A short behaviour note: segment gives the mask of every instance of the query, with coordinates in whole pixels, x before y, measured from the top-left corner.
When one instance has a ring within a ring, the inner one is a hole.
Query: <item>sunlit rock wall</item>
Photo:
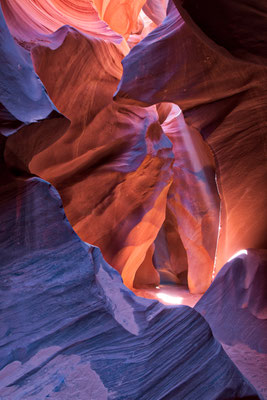
[[[259,399],[258,394],[231,361],[213,335],[208,323],[196,310],[182,306],[167,307],[155,301],[138,298],[123,283],[120,275],[104,259],[100,250],[84,241],[100,245],[105,257],[121,274],[128,287],[159,283],[160,278],[180,283],[188,281],[191,291],[205,291],[216,272],[212,263],[220,254],[226,214],[231,228],[232,214],[224,213],[227,195],[222,196],[223,175],[212,140],[202,141],[206,138],[197,122],[190,124],[190,107],[182,114],[175,97],[167,99],[175,81],[170,78],[170,86],[167,90],[158,77],[166,75],[163,68],[152,83],[148,75],[141,85],[132,68],[129,86],[140,96],[163,90],[157,101],[134,98],[122,91],[125,74],[114,103],[113,96],[122,76],[121,61],[131,46],[131,52],[123,62],[124,66],[144,47],[160,46],[163,56],[177,34],[177,10],[170,5],[164,23],[138,44],[152,28],[163,21],[167,2],[161,1],[134,4],[142,13],[127,14],[131,28],[115,33],[100,18],[91,1],[53,1],[49,2],[1,0],[5,15],[14,40],[0,15],[0,197],[0,299],[0,396],[3,400],[40,399],[152,399]],[[266,351],[265,337],[261,333],[266,324],[265,251],[247,250],[248,258],[234,259],[223,268],[196,308],[210,321],[217,337],[228,343],[245,343],[261,352]],[[238,320],[246,335],[240,335],[240,328],[229,330],[229,316]],[[144,68],[136,71],[147,72],[147,62],[154,66],[156,57],[142,58]],[[184,72],[185,92],[191,90],[189,78]],[[210,118],[218,110],[211,100]],[[258,178],[262,182],[264,167],[262,162]],[[52,185],[41,178],[47,179],[57,187],[63,199]],[[216,172],[221,199],[220,204],[216,182]],[[172,62],[178,54],[164,59]],[[254,327],[253,336],[249,329],[252,320]],[[222,227],[217,243],[219,221]],[[105,2],[113,8],[116,2]]]
[[[101,37],[119,43],[122,39],[120,35],[111,30],[104,21],[101,20],[91,0],[78,0],[71,2],[60,0],[43,1],[19,0],[1,0],[2,8],[11,33],[16,39],[29,47],[31,44],[35,44],[38,40],[45,43],[49,42],[47,35],[52,33],[64,25],[69,25],[87,34]]]
[[[66,26],[51,34],[42,33],[42,41],[38,32],[29,29],[31,21],[21,22],[21,30],[11,24],[12,20],[8,18],[14,36],[21,42],[21,31],[31,32],[31,38],[26,46],[30,50],[36,71],[42,80],[51,98],[61,112],[71,121],[71,125],[64,135],[51,145],[46,145],[44,151],[33,154],[28,151],[29,145],[27,137],[16,135],[8,140],[5,151],[5,159],[11,169],[27,171],[42,177],[55,185],[61,194],[68,217],[75,230],[85,241],[100,246],[106,259],[121,273],[125,283],[130,287],[151,284],[159,284],[160,276],[157,270],[167,269],[169,280],[186,283],[187,260],[176,220],[174,234],[176,238],[173,246],[170,232],[167,233],[168,238],[159,258],[153,251],[163,248],[161,243],[153,244],[166,218],[167,197],[171,196],[170,188],[174,179],[174,153],[171,142],[168,138],[168,122],[163,120],[155,106],[146,109],[133,105],[120,105],[114,102],[112,98],[122,74],[121,61],[124,55],[125,48],[114,43],[114,37],[107,35],[108,41],[104,41],[97,29],[93,37]],[[192,285],[193,290],[204,291],[211,281],[212,263],[209,259],[204,284]],[[8,5],[14,14],[16,2]],[[103,34],[110,33],[104,25]],[[161,14],[165,11],[164,4],[161,4]],[[179,249],[174,247],[179,242]]]
[[[172,1],[167,4],[166,0],[122,3],[115,1],[82,1],[68,2],[61,0],[48,2],[1,0],[3,11],[10,30],[16,41],[31,53],[24,56],[31,57],[35,68],[56,108],[52,119],[43,123],[49,125],[48,132],[35,134],[27,121],[27,134],[16,134],[7,140],[4,157],[9,168],[19,174],[26,172],[37,175],[52,183],[60,192],[67,215],[76,232],[86,241],[100,247],[106,260],[120,272],[127,286],[157,285],[160,281],[188,282],[191,292],[203,292],[208,288],[217,272],[234,252],[247,247],[264,248],[266,235],[265,213],[266,191],[263,182],[266,177],[265,140],[263,117],[266,101],[264,94],[266,75],[261,45],[251,52],[258,53],[255,64],[240,41],[241,53],[235,49],[222,48],[221,36],[209,39],[191,19],[187,11],[194,14],[191,3],[177,4],[180,14]],[[55,127],[54,117],[60,113],[65,116],[65,126]],[[198,22],[203,30],[210,23],[204,19]]]
[[[156,108],[145,109],[133,106],[121,106],[114,103],[112,97],[120,78],[122,54],[114,45],[97,39],[84,37],[78,31],[63,27],[66,37],[58,48],[53,50],[43,46],[36,47],[31,51],[36,70],[44,83],[50,96],[61,112],[71,120],[70,129],[56,142],[43,152],[36,155],[21,167],[48,180],[59,189],[69,218],[75,230],[85,241],[100,246],[107,260],[121,272],[128,286],[132,285],[136,271],[142,262],[148,249],[155,239],[165,217],[166,201],[168,191],[172,178],[171,164],[173,160],[172,146],[159,124]],[[18,159],[23,160],[28,146],[26,137],[24,143],[15,136],[8,141],[5,154],[8,164],[13,167],[18,167]],[[146,283],[155,284],[159,283],[158,275],[153,267]],[[69,54],[73,54],[69,70],[65,69],[69,61]],[[16,158],[12,157],[12,152],[16,146]]]
[[[228,357],[219,343],[214,338],[207,322],[197,311],[189,307],[167,307],[157,301],[139,298],[123,285],[120,275],[105,262],[99,249],[81,241],[67,221],[59,194],[50,184],[36,177],[16,177],[9,172],[1,159],[0,188],[0,207],[1,237],[1,275],[0,298],[1,302],[0,333],[1,354],[0,363],[0,395],[3,400],[39,399],[70,399],[74,397],[93,400],[116,399],[143,399],[182,398],[195,400],[196,396],[201,400],[223,398],[234,399],[243,398],[260,399],[252,385],[246,380]],[[1,140],[1,153],[5,144]]]
[[[196,305],[195,309],[200,312],[211,325],[213,332],[217,339],[229,345],[233,345],[242,343],[246,345],[260,353],[267,353],[267,341],[266,337],[267,325],[267,250],[261,250],[249,249],[243,251],[227,263],[220,271],[213,283]]]
[[[93,400],[112,399],[144,399],[181,398],[192,399],[244,398],[259,399],[255,390],[246,380],[228,357],[219,343],[215,340],[207,323],[198,312],[186,306],[166,307],[157,301],[138,298],[124,286],[118,273],[104,261],[99,249],[82,242],[74,232],[66,218],[59,195],[51,185],[38,178],[15,178],[6,171],[5,166],[1,164],[1,193],[0,222],[6,228],[1,234],[1,280],[0,296],[1,302],[0,333],[1,352],[0,367],[0,395],[3,400],[76,398]]]
[[[162,124],[162,128],[172,143],[175,160],[173,164],[173,182],[168,193],[167,206],[169,216],[172,215],[172,220],[177,222],[177,231],[186,250],[188,265],[188,283],[192,292],[204,292],[208,287],[211,281],[216,250],[217,236],[219,220],[219,200],[215,178],[215,167],[212,153],[197,131],[187,125],[179,107],[175,105],[171,105],[167,118]],[[180,256],[181,252],[178,243],[173,243],[174,247],[170,243],[169,252],[172,256]],[[170,270],[172,265],[180,269],[183,264],[177,259],[171,263]],[[168,228],[167,235],[171,232]],[[166,222],[168,224],[168,216]]]
[[[115,97],[118,102],[129,104],[150,105],[164,101],[176,103],[182,109],[186,123],[200,133],[212,151],[215,160],[218,189],[221,201],[219,231],[215,263],[215,274],[235,252],[243,248],[266,248],[266,202],[267,198],[266,181],[267,173],[266,150],[266,85],[267,79],[266,56],[266,35],[259,37],[258,26],[262,26],[266,13],[266,3],[262,2],[260,14],[256,2],[250,1],[250,7],[243,6],[241,1],[236,6],[244,19],[240,29],[233,22],[235,14],[239,20],[241,16],[230,12],[230,4],[224,6],[231,21],[231,27],[224,43],[219,30],[224,23],[222,18],[217,26],[213,19],[213,15],[205,12],[207,8],[199,6],[202,26],[208,21],[221,39],[217,44],[203,33],[192,21],[181,4],[177,1],[182,17],[172,2],[169,2],[168,14],[162,25],[149,34],[144,40],[137,44],[123,61],[124,73]],[[250,23],[249,31],[253,37],[248,40],[248,49],[245,45],[247,36],[245,28]],[[234,38],[234,50],[229,44],[232,34]],[[258,33],[254,38],[252,25]],[[197,16],[196,6],[189,2],[192,6]],[[258,40],[260,45],[250,46]],[[238,42],[243,44],[238,51]],[[219,6],[224,10],[222,1]]]

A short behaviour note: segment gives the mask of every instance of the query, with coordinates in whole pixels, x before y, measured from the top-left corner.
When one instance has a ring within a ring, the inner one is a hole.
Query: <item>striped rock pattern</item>
[[[236,1],[231,12],[232,3],[222,0],[212,6],[212,12],[207,12],[209,1],[196,2],[175,0],[175,3],[181,12],[180,14],[172,1],[169,2],[167,16],[164,21],[143,40],[133,48],[123,61],[124,72],[114,99],[120,103],[146,106],[163,102],[173,102],[181,108],[188,126],[198,131],[209,146],[214,156],[218,188],[220,199],[220,218],[216,256],[214,260],[217,273],[232,255],[241,249],[252,248],[266,248],[266,204],[267,198],[266,181],[267,173],[266,150],[266,110],[267,102],[266,33],[266,2],[249,1],[245,4],[241,1]],[[195,19],[199,21],[199,27],[194,24],[185,9],[191,10]],[[235,19],[242,20],[241,26]],[[257,27],[265,25],[262,31]],[[203,31],[209,31],[209,38]],[[223,18],[224,13],[229,19]],[[200,256],[197,251],[194,256]]]
[[[233,345],[240,343],[246,345],[260,353],[267,353],[267,340],[266,336],[267,328],[267,250],[249,249],[228,262],[221,270],[210,287],[195,306],[195,309],[201,313],[209,323],[216,338],[226,344]]]
[[[98,248],[86,244],[77,237],[66,219],[60,198],[52,186],[39,178],[15,179],[5,171],[5,175],[1,177],[1,226],[6,227],[1,233],[1,302],[2,306],[0,340],[1,347],[0,396],[2,400],[64,399],[78,398],[94,400],[111,399],[154,399],[239,399],[243,398],[258,399],[258,395],[233,364],[214,337],[206,321],[197,311],[185,306],[164,306],[156,301],[138,298],[122,284],[119,274],[105,262]]]

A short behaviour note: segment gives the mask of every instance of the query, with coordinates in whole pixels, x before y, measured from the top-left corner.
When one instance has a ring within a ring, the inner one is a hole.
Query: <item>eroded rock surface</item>
[[[138,0],[134,1],[128,0],[123,1],[113,0],[92,0],[97,9],[101,18],[108,23],[108,24],[114,31],[119,33],[124,37],[128,38],[130,34],[138,32],[141,27],[139,26],[138,21],[139,14],[143,6],[146,2],[146,0]]]
[[[129,104],[150,105],[162,102],[173,102],[181,107],[187,124],[198,131],[209,145],[215,158],[218,189],[221,200],[220,217],[220,227],[216,257],[216,274],[234,253],[243,248],[266,248],[266,202],[267,198],[266,183],[267,172],[266,151],[266,126],[265,122],[267,102],[266,98],[267,68],[262,54],[263,42],[266,49],[266,35],[262,37],[260,46],[255,46],[254,50],[259,56],[251,63],[251,52],[249,57],[240,59],[237,52],[230,54],[226,47],[220,47],[199,29],[193,29],[190,18],[185,22],[172,2],[169,2],[168,13],[162,24],[132,49],[128,56],[123,59],[124,72],[115,97],[117,101]],[[252,16],[257,14],[257,2],[251,2]],[[201,14],[212,20],[212,16],[203,8]],[[244,7],[248,12],[248,7],[238,2],[241,12]],[[258,17],[262,19],[264,15],[264,7]],[[256,32],[252,41],[259,37]],[[221,24],[215,27],[220,32]],[[247,33],[243,31],[244,39]],[[228,38],[232,35],[229,30]]]
[[[57,49],[41,46],[35,47],[32,52],[35,67],[44,83],[52,100],[71,123],[69,130],[51,146],[28,161],[27,156],[27,138],[12,137],[8,140],[5,151],[5,159],[10,167],[25,169],[53,183],[60,191],[69,220],[76,231],[85,241],[96,245],[101,248],[106,259],[121,273],[126,284],[131,287],[138,269],[142,263],[149,248],[153,243],[164,220],[165,216],[167,194],[172,178],[171,165],[173,161],[172,144],[162,130],[155,106],[148,109],[134,106],[121,106],[113,102],[112,97],[121,75],[121,53],[114,44],[105,42],[99,39],[88,38],[73,29],[63,27],[57,34],[62,36],[61,30],[64,30],[65,38]],[[144,284],[159,284],[159,276],[153,266]],[[72,53],[72,64],[66,69],[69,57]]]
[[[206,321],[194,310],[188,307],[166,307],[156,301],[138,298],[122,284],[120,275],[105,262],[98,248],[83,243],[74,232],[66,219],[59,196],[52,186],[39,178],[15,179],[7,173],[1,179],[1,227],[6,227],[1,233],[1,329],[0,338],[1,348],[0,395],[5,400],[46,398],[67,399],[77,394],[82,399],[140,399],[171,399],[175,398],[194,399],[216,399],[259,398],[254,390],[237,369],[214,338]]]
[[[215,167],[213,157],[210,150],[197,131],[186,124],[182,113],[178,106],[171,104],[166,118],[162,123],[162,129],[171,141],[173,145],[174,160],[173,167],[173,182],[168,193],[167,202],[167,212],[165,222],[165,232],[168,250],[171,258],[178,257],[171,260],[171,264],[167,271],[177,271],[175,277],[186,271],[185,264],[180,257],[184,258],[181,246],[181,241],[186,251],[188,267],[187,280],[191,293],[203,293],[211,284],[217,242],[219,219],[219,199],[215,179]],[[162,107],[167,103],[160,105],[159,114]]]
[[[267,250],[260,250],[249,249],[227,263],[221,270],[210,287],[195,306],[195,309],[199,311],[211,325],[214,335],[221,341],[229,345],[235,345],[240,343],[246,345],[260,353],[267,353],[267,340],[266,336],[267,328]]]
[[[48,35],[56,31],[60,28],[65,25],[71,26],[78,29],[86,34],[104,38],[104,39],[118,43],[122,42],[122,37],[117,33],[111,30],[105,22],[101,20],[96,10],[93,5],[93,1],[76,0],[75,2],[70,2],[62,0],[43,1],[15,0],[1,0],[2,5],[5,17],[12,35],[21,43],[29,47],[38,41],[47,45],[50,41]]]
[[[204,132],[190,120],[191,107],[196,99],[185,100],[185,122],[177,106],[170,104],[141,108],[148,101],[130,100],[130,104],[113,103],[112,95],[121,77],[120,61],[128,48],[125,41],[118,45],[122,38],[100,20],[91,2],[77,1],[72,8],[70,2],[55,0],[51,2],[2,0],[5,15],[12,33],[23,49],[13,41],[3,20],[1,24],[2,45],[0,55],[4,73],[0,78],[1,91],[0,146],[0,255],[1,282],[0,287],[0,396],[3,400],[70,399],[182,399],[259,399],[256,391],[240,373],[214,338],[207,322],[197,311],[188,307],[167,307],[155,301],[138,298],[123,285],[120,275],[106,263],[99,249],[80,240],[66,218],[60,196],[51,184],[31,174],[37,174],[55,184],[62,196],[71,223],[85,240],[100,245],[105,257],[120,271],[128,287],[159,283],[159,272],[178,282],[184,281],[189,259],[189,284],[193,291],[204,291],[211,278],[218,213],[213,158],[200,136]],[[244,285],[238,286],[239,302],[232,301],[233,313],[226,300],[224,308],[245,323],[253,316],[257,329],[265,315],[264,301],[255,302],[255,286],[264,292],[262,264],[255,263],[256,267],[247,272]],[[177,39],[177,14],[170,4],[168,15],[161,27],[150,35],[149,44],[164,49],[167,41]],[[160,23],[164,15],[165,1],[143,7],[153,20],[150,27]],[[157,89],[166,95],[165,83],[157,78],[154,82],[144,80],[139,96],[146,87],[148,96]],[[30,50],[35,69],[39,74],[56,106],[52,103],[33,70],[30,55],[25,49]],[[135,38],[129,38],[133,45],[145,34],[138,18]],[[191,188],[195,201],[184,189],[184,184]],[[194,154],[195,165],[190,164],[189,152]],[[183,45],[197,44],[196,39],[191,39]],[[201,255],[199,269],[193,262]],[[200,85],[205,95],[212,90]],[[240,318],[240,307],[245,313],[245,321]],[[184,141],[190,138],[192,142],[188,149]],[[259,335],[261,350],[266,345]],[[245,338],[254,343],[249,331]],[[203,188],[206,199],[205,203],[200,194]],[[195,155],[192,143],[199,149]],[[157,61],[150,57],[151,66]],[[235,265],[239,274],[241,264]],[[196,84],[197,97],[200,89]]]
[[[27,43],[23,41],[23,46],[30,49],[35,68],[46,87],[49,95],[59,110],[71,121],[71,126],[63,136],[60,130],[53,132],[53,140],[47,141],[47,137],[32,139],[32,135],[9,138],[5,149],[5,158],[10,168],[36,174],[54,184],[60,192],[67,215],[76,232],[86,241],[100,247],[105,257],[122,275],[127,286],[158,285],[160,278],[158,271],[164,279],[182,283],[189,282],[190,291],[203,293],[211,282],[217,234],[219,206],[217,190],[214,178],[214,163],[208,149],[185,123],[178,107],[173,105],[144,108],[134,105],[122,105],[111,100],[122,74],[121,61],[124,54],[124,49],[109,41],[86,35],[71,27],[63,26],[53,33],[49,34],[53,27],[48,20],[41,40],[35,29],[29,29]],[[17,12],[17,3],[7,2],[5,8],[10,27],[17,40],[21,36],[8,16]],[[147,3],[145,9],[154,15],[165,12],[165,2],[154,4]],[[60,2],[55,5],[61,12],[61,22],[66,11]],[[44,146],[34,154],[34,148],[41,142]],[[28,10],[31,21],[34,15]],[[21,26],[28,29],[22,20]],[[50,11],[43,9],[42,15]],[[97,29],[94,36],[99,36]]]
[[[35,130],[40,120],[48,120],[46,128],[51,127],[62,133],[61,127],[65,125],[62,119],[64,118],[57,110],[48,96],[39,78],[35,73],[29,53],[17,45],[10,33],[3,16],[0,5],[0,58],[1,66],[0,89],[0,133],[4,136],[8,136],[20,130],[21,136],[26,129],[20,129],[35,122]],[[47,143],[49,140],[49,133],[44,133],[47,138]]]

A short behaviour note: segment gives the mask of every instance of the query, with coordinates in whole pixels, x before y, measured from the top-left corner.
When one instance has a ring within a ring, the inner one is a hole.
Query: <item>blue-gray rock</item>
[[[221,341],[229,345],[234,345],[238,343],[242,343],[261,353],[267,353],[267,250],[248,249],[243,252],[228,262],[220,271],[212,284],[196,305],[195,309],[201,313],[209,323],[216,338]]]
[[[154,300],[138,298],[124,286],[118,273],[104,261],[99,249],[82,242],[74,232],[66,219],[59,195],[51,185],[39,178],[15,179],[3,169],[1,192],[0,222],[1,230],[1,271],[0,364],[0,400],[84,399],[89,400],[116,399],[135,400],[180,399],[259,399],[256,391],[246,380],[228,357],[220,345],[214,338],[207,322],[197,311],[186,306],[165,306]]]

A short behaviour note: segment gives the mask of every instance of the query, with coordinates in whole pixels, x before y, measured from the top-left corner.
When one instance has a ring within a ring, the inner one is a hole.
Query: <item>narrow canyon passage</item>
[[[231,5],[224,0],[211,4],[209,0],[202,0],[197,4],[188,0],[0,0],[0,350],[0,398],[4,400],[74,400],[162,400],[197,400],[267,399],[267,226],[266,87],[267,81],[265,24],[267,11],[265,1],[250,0],[245,4],[240,0]]]

